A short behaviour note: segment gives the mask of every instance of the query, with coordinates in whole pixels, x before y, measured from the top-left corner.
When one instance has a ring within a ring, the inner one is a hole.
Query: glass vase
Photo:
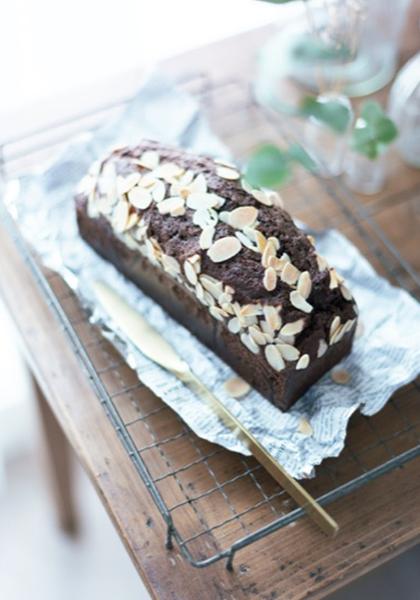
[[[372,160],[361,154],[353,152],[349,152],[346,159],[344,180],[348,187],[355,192],[367,195],[375,194],[381,191],[384,187],[386,180],[387,152],[385,152],[377,158]]]

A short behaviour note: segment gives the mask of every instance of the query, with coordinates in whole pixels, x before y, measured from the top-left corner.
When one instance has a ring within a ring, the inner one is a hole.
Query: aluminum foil
[[[119,350],[142,381],[176,411],[198,436],[237,452],[248,454],[247,450],[192,392],[168,373],[144,357],[118,330],[96,302],[89,283],[96,279],[104,280],[121,294],[169,341],[174,344],[196,374],[254,434],[294,477],[303,478],[314,475],[314,467],[328,457],[338,456],[343,448],[349,419],[357,409],[370,416],[381,410],[395,390],[414,379],[420,369],[420,305],[404,291],[393,287],[378,275],[352,244],[336,231],[325,231],[315,237],[318,249],[345,278],[357,301],[365,333],[355,341],[353,353],[341,363],[350,374],[350,382],[339,386],[328,373],[316,384],[287,412],[280,411],[254,390],[239,401],[228,397],[222,385],[233,373],[230,368],[126,279],[112,266],[97,256],[78,235],[73,204],[73,195],[78,182],[93,160],[103,156],[114,145],[136,143],[142,136],[183,146],[197,152],[228,157],[227,150],[210,130],[196,101],[158,75],[152,75],[143,85],[137,96],[120,116],[104,127],[73,139],[62,153],[44,168],[10,183],[6,193],[7,202],[25,237],[35,248],[46,265],[59,272],[92,311],[92,319]]]

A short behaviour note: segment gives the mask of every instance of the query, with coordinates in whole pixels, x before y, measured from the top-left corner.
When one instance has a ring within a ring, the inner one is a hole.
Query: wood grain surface
[[[328,539],[305,518],[237,552],[234,572],[229,573],[221,561],[204,569],[194,568],[182,557],[176,544],[171,552],[164,549],[166,527],[150,495],[123,448],[65,334],[5,229],[0,225],[0,290],[21,335],[28,361],[57,420],[98,492],[135,566],[154,598],[188,600],[288,599],[321,598],[420,541],[420,459],[416,459],[331,505],[329,509],[342,528],[336,540]],[[184,539],[195,536],[201,523],[204,532],[187,546],[197,560],[227,546],[246,533],[270,522],[276,516],[291,509],[270,478],[256,468],[254,463],[194,437],[178,418],[138,382],[134,372],[121,364],[121,359],[88,323],[74,296],[57,275],[47,273],[51,285],[83,342],[104,383],[161,492]],[[332,476],[339,483],[418,443],[420,435],[420,406],[418,390],[408,385],[375,420],[356,418],[352,423],[347,447],[340,459],[328,461],[316,480],[307,485],[314,494],[330,488]],[[372,198],[359,197],[364,214],[357,205],[350,208],[358,223],[369,231],[366,213],[381,225],[411,265],[419,266],[417,249],[419,172],[402,165],[396,158],[387,190]],[[216,81],[238,76],[238,59],[242,66],[239,71],[250,78],[256,49],[272,30],[266,27],[167,62],[166,69],[177,76],[202,70]],[[349,226],[349,219],[313,178],[302,176],[298,184],[305,189],[305,194],[292,186],[284,191],[287,207],[316,227],[331,222],[354,240],[378,268],[383,269],[362,236]],[[235,127],[230,113],[223,124],[223,111],[216,108],[210,116],[236,154],[245,155],[266,130],[262,122],[250,119],[249,107],[237,111]],[[406,36],[407,48],[413,49],[412,36]],[[303,199],[313,198],[312,205]],[[246,512],[254,504],[257,509]]]

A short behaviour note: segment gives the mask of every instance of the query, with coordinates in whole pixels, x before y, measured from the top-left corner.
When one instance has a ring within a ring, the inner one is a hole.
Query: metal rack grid
[[[136,375],[112,347],[90,323],[74,294],[57,274],[44,270],[30,250],[7,211],[3,208],[2,217],[49,303],[60,321],[123,445],[153,497],[167,525],[166,547],[171,549],[174,539],[184,556],[195,566],[204,567],[225,557],[227,567],[232,568],[233,557],[238,550],[286,526],[291,526],[305,514],[254,459],[234,454],[195,436],[176,414],[139,382]],[[305,486],[324,505],[344,496],[362,485],[420,455],[420,383],[415,382],[397,392],[381,413],[371,418],[355,415],[351,421],[346,447],[338,459],[329,459],[318,469],[316,478],[305,482]],[[300,173],[295,182],[282,192],[293,214],[315,228],[333,226],[350,236],[373,263],[392,280],[415,294],[420,292],[419,279],[379,228],[366,207],[356,200],[336,181],[320,180],[306,173]],[[182,84],[200,98],[214,127],[237,156],[246,155],[254,144],[266,139],[284,142],[284,132],[278,131],[278,124],[254,104],[247,89],[240,83],[230,81],[213,88],[204,76],[187,78]],[[41,142],[29,145],[30,153],[23,147],[25,140],[17,140],[0,148],[0,166],[5,176],[14,171],[16,161],[55,145],[45,141],[46,131],[40,131]],[[85,115],[78,115],[69,125],[85,124]]]

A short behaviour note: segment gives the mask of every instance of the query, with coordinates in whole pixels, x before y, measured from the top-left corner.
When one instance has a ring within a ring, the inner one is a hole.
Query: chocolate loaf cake
[[[350,351],[356,323],[356,306],[342,278],[316,251],[312,238],[299,229],[282,206],[280,198],[275,192],[252,188],[242,179],[236,167],[225,162],[196,156],[148,140],[135,147],[115,150],[103,161],[94,165],[82,182],[76,201],[78,223],[81,235],[98,253],[109,261],[166,309],[168,313],[192,332],[256,389],[281,409],[287,409],[319,378]]]

